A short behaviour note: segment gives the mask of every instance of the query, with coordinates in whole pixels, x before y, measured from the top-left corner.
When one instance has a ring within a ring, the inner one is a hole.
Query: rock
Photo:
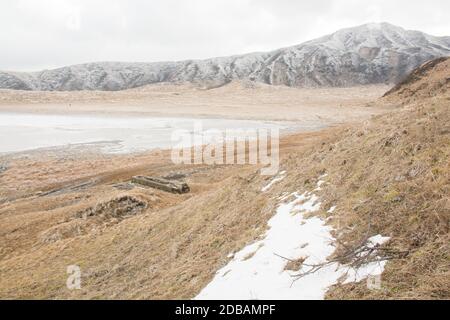
[[[1,174],[7,170],[8,169],[6,165],[4,165],[0,164],[0,174]]]
[[[185,179],[187,175],[183,173],[179,173],[178,172],[174,173],[171,173],[164,177],[164,179],[169,180],[180,180]]]
[[[137,176],[132,178],[132,183],[139,184],[145,186],[154,188],[168,192],[179,194],[187,193],[191,191],[187,183],[178,182],[170,181],[165,179],[152,177],[141,176]]]

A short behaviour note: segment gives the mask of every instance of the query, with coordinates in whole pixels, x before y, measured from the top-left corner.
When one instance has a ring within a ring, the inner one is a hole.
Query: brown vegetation
[[[211,280],[215,272],[230,259],[226,257],[262,235],[282,193],[310,190],[316,185],[317,177],[327,172],[326,182],[318,192],[323,200],[321,216],[332,206],[337,206],[330,222],[335,226],[338,243],[336,258],[358,249],[367,237],[379,234],[392,238],[381,250],[403,254],[384,256],[389,260],[382,278],[382,290],[368,290],[365,282],[335,286],[327,293],[330,299],[426,299],[450,299],[450,239],[449,232],[450,210],[450,119],[448,81],[450,75],[449,60],[441,60],[426,69],[426,74],[404,83],[375,104],[402,106],[363,123],[341,126],[316,133],[287,136],[281,142],[282,169],[287,171],[287,177],[264,194],[260,189],[271,179],[259,176],[259,168],[248,166],[175,166],[167,163],[167,155],[110,156],[102,158],[87,154],[73,159],[57,152],[6,159],[8,169],[1,174],[0,199],[0,298],[130,298],[135,299],[192,298]],[[152,189],[129,187],[126,182],[138,174],[166,176],[182,175],[192,188],[191,194],[173,195]],[[66,288],[66,267],[75,264],[82,268],[82,289],[71,291]],[[289,263],[288,268],[297,269],[301,261]]]

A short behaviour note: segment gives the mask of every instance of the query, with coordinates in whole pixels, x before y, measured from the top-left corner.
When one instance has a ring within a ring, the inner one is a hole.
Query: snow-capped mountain
[[[137,87],[148,84],[164,82],[189,82],[213,85],[220,85],[236,79],[256,81],[268,84],[302,87],[333,86],[346,86],[381,83],[393,83],[398,81],[425,61],[443,56],[450,56],[450,37],[434,37],[418,31],[411,31],[386,23],[373,23],[352,28],[344,29],[330,35],[295,46],[264,53],[256,53],[203,60],[193,60],[177,62],[137,63],[117,63],[113,62],[91,63],[32,73],[0,72],[0,88],[30,90],[119,90]]]

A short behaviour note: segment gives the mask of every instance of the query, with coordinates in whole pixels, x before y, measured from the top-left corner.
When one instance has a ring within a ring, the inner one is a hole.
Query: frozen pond
[[[229,129],[246,129],[279,128],[281,133],[291,130],[309,130],[318,128],[317,124],[307,127],[288,122],[280,122],[245,120],[217,119],[172,118],[116,116],[43,115],[10,113],[0,113],[0,153],[10,153],[49,147],[62,146],[72,144],[99,144],[104,153],[122,153],[139,152],[159,148],[169,148],[173,146],[172,135],[175,130],[187,130],[194,133],[199,124],[205,130],[215,129],[222,131]]]

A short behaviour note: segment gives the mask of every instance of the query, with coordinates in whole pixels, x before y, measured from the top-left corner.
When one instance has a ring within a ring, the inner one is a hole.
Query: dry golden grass
[[[408,253],[388,262],[382,280],[382,290],[369,291],[364,282],[332,287],[327,297],[333,299],[450,299],[450,239],[449,232],[450,210],[450,97],[445,82],[450,74],[447,60],[434,66],[421,81],[444,84],[426,86],[408,83],[404,86],[414,86],[414,95],[405,100],[401,92],[407,92],[407,87],[401,87],[376,104],[400,106],[390,112],[362,123],[333,128],[317,133],[290,136],[281,140],[282,170],[287,170],[287,177],[265,194],[260,191],[269,179],[260,176],[256,167],[222,166],[176,167],[166,163],[163,156],[144,155],[134,158],[113,157],[106,159],[91,158],[57,161],[58,157],[16,159],[1,177],[7,181],[1,188],[3,201],[0,205],[0,275],[0,298],[161,299],[192,298],[210,281],[216,271],[227,263],[229,253],[237,251],[263,234],[278,202],[277,198],[284,192],[305,191],[315,187],[317,177],[326,172],[328,175],[320,193],[323,203],[321,216],[332,206],[337,206],[332,219],[340,245],[336,255],[368,236],[379,234],[392,237],[386,248]],[[75,232],[55,241],[42,241],[42,235],[60,225],[74,220],[80,212],[124,196],[140,199],[148,205],[143,212],[116,221],[97,219],[79,233]],[[183,196],[170,195],[149,189],[117,190],[112,184],[127,181],[134,174],[167,174],[175,171],[186,173],[193,192]],[[75,264],[82,268],[82,290],[72,292],[66,288],[66,267]],[[66,189],[63,193],[38,197],[35,193],[78,184],[94,178],[95,183],[79,190]],[[66,164],[72,169],[66,181],[60,182]],[[287,268],[296,269],[298,263],[291,263]],[[87,175],[82,169],[91,168]]]
[[[320,159],[321,165],[329,174],[329,185],[324,187],[323,196],[328,200],[324,206],[337,205],[334,222],[338,229],[339,241],[350,247],[368,235],[380,234],[391,237],[389,248],[407,253],[406,257],[389,262],[383,275],[382,290],[369,291],[364,282],[334,287],[327,296],[334,299],[352,298],[361,299],[450,299],[450,237],[449,233],[450,211],[450,98],[448,90],[448,80],[450,76],[449,58],[422,72],[416,71],[419,81],[407,82],[387,97],[392,102],[405,105],[403,109],[378,117],[362,126],[342,130],[337,139],[327,142],[320,151],[314,153],[313,157]],[[415,93],[405,101],[402,94],[412,89]]]
[[[1,177],[9,183],[2,186],[2,202],[0,206],[0,221],[2,228],[0,235],[0,271],[2,275],[0,286],[0,298],[31,298],[46,299],[57,298],[162,299],[191,298],[210,281],[216,271],[228,261],[227,254],[238,250],[264,233],[276,203],[275,194],[262,193],[261,189],[270,178],[260,176],[258,167],[244,166],[172,166],[164,155],[114,156],[97,158],[90,154],[60,161],[58,151],[47,154],[37,153],[9,162],[10,167]],[[116,190],[113,185],[129,180],[135,174],[164,175],[176,172],[184,173],[192,189],[190,194],[180,196],[149,189]],[[143,212],[119,219],[113,214],[103,214],[101,207],[124,196],[146,202],[147,207]],[[311,141],[319,139],[324,133],[310,133],[285,138],[281,143],[282,154],[288,154],[289,150],[307,147]],[[82,291],[71,291],[66,288],[66,266],[76,264],[82,268]],[[93,211],[101,213],[84,221],[82,213]],[[80,189],[66,188],[86,182],[95,181]],[[63,168],[70,168],[67,178]],[[55,190],[63,190],[58,193],[46,193]],[[64,150],[60,156],[68,157]],[[23,184],[23,190],[15,192]]]
[[[325,145],[322,152],[318,152],[313,156],[322,158],[322,166],[329,174],[328,180],[330,184],[324,187],[323,195],[327,200],[325,206],[338,205],[335,214],[334,223],[338,228],[339,241],[349,246],[355,245],[365,237],[380,234],[391,237],[389,248],[408,252],[406,258],[389,262],[383,277],[383,291],[369,291],[364,282],[336,288],[329,293],[329,298],[339,299],[344,298],[450,298],[450,250],[449,223],[450,215],[449,188],[450,170],[449,161],[450,157],[449,114],[448,102],[445,98],[434,102],[428,101],[412,110],[404,110],[381,117],[359,129],[350,129],[341,133],[344,137]]]

